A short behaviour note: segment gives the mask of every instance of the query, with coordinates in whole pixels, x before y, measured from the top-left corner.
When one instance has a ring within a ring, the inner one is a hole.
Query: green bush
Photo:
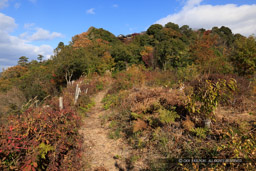
[[[97,82],[96,89],[99,91],[104,89],[104,85],[103,82]]]
[[[117,105],[119,98],[117,94],[111,94],[113,95],[108,94],[103,98],[102,102],[104,103],[104,109],[106,110],[116,105]]]
[[[189,95],[188,98],[187,103],[187,107],[188,111],[192,113],[196,113],[200,115],[205,119],[206,118],[210,118],[214,116],[214,111],[219,103],[222,98],[223,100],[223,96],[231,91],[231,92],[236,90],[236,81],[235,79],[231,79],[227,81],[223,79],[224,80],[219,80],[215,82],[211,80],[206,80],[200,83],[194,89],[194,90],[193,94]]]
[[[176,119],[181,117],[173,110],[169,111],[171,110],[162,109],[159,109],[159,118],[163,125],[164,124],[169,124],[175,122],[175,118]]]
[[[177,68],[177,74],[178,80],[186,81],[190,81],[195,79],[199,77],[200,73],[199,74],[198,66],[194,65],[188,65],[190,66],[182,67]]]
[[[206,135],[208,131],[209,130],[205,128],[201,128],[200,127],[196,128],[191,128],[193,129],[189,130],[197,136],[204,139],[206,138]]]

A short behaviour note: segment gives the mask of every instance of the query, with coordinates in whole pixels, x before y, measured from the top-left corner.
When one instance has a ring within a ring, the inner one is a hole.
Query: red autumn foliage
[[[154,48],[150,46],[145,46],[143,51],[140,53],[142,57],[143,62],[147,65],[146,66],[150,67],[154,66]]]
[[[14,116],[10,117],[8,123],[0,128],[0,170],[52,170],[67,170],[75,168],[81,168],[80,160],[79,162],[81,147],[81,137],[78,133],[78,128],[80,125],[80,118],[72,109],[68,108],[61,111],[57,111],[49,107],[45,108],[31,108],[19,116]]]
[[[191,47],[192,51],[192,55],[195,59],[195,62],[198,64],[203,64],[208,61],[215,57],[216,55],[214,53],[214,48],[216,44],[216,41],[217,37],[215,36],[210,35],[208,31],[204,33],[204,35],[197,40],[196,41]]]

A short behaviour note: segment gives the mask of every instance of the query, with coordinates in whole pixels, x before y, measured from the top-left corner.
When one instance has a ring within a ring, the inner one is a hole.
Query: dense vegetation
[[[106,109],[113,108],[115,112],[108,116],[108,120],[113,122],[112,127],[113,131],[112,138],[124,137],[137,151],[135,155],[144,160],[152,168],[196,169],[208,166],[213,168],[218,167],[235,169],[240,168],[250,169],[255,168],[255,162],[243,163],[183,164],[172,161],[178,158],[232,158],[255,159],[256,151],[255,125],[256,77],[256,41],[254,36],[245,37],[239,34],[234,35],[230,29],[223,26],[219,28],[193,30],[186,25],[181,27],[173,23],[169,23],[164,26],[156,24],[150,26],[146,32],[125,37],[117,37],[105,30],[92,27],[87,31],[73,37],[69,45],[60,42],[50,60],[43,60],[43,55],[38,55],[38,61],[34,60],[30,61],[24,56],[20,57],[17,65],[2,72],[0,78],[0,121],[1,125],[0,134],[0,169],[33,169],[50,170],[74,168],[81,168],[78,157],[81,146],[81,138],[78,132],[81,114],[86,112],[93,103],[89,97],[101,89],[106,82],[98,80],[107,72],[111,72],[115,81],[103,101]],[[89,93],[81,96],[78,104],[74,104],[73,97],[75,87],[72,81],[80,79],[83,93],[89,87]],[[65,110],[59,110],[57,97],[61,95],[66,98]],[[212,126],[207,128],[204,124],[204,120],[212,120]],[[240,113],[247,113],[241,121]],[[150,152],[156,154],[154,158],[150,157]],[[238,115],[231,117],[232,112]],[[168,162],[157,162],[162,159]]]
[[[198,170],[206,167],[223,170],[229,169],[240,170],[255,170],[255,164],[256,141],[255,136],[255,92],[253,93],[254,86],[248,89],[248,81],[242,77],[231,75],[227,75],[213,74],[201,76],[193,81],[184,82],[178,82],[183,78],[170,71],[166,72],[160,71],[148,71],[147,69],[134,66],[125,71],[120,72],[115,76],[116,80],[113,87],[103,101],[106,109],[112,108],[114,112],[110,114],[104,119],[111,122],[110,127],[113,130],[109,137],[117,139],[124,136],[135,151],[129,160],[134,162],[135,159],[140,162],[147,163],[151,170]],[[189,162],[179,163],[177,159],[210,159],[214,158],[221,159],[227,159],[242,158],[245,163],[193,163]],[[211,124],[208,128],[205,122],[206,119],[211,119]]]

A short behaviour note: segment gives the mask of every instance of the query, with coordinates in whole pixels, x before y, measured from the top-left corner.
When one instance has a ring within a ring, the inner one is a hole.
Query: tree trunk
[[[67,83],[67,86],[71,85],[71,80],[73,75],[73,71],[71,72],[67,71],[65,74],[65,78]]]

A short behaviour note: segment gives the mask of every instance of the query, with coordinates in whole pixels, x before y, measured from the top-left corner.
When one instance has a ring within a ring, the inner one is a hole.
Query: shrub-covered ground
[[[109,137],[116,138],[124,137],[135,148],[135,154],[128,160],[130,164],[140,160],[152,168],[170,169],[195,169],[207,166],[213,168],[254,170],[256,162],[238,163],[197,163],[191,164],[172,162],[178,158],[190,157],[205,158],[242,158],[250,161],[255,158],[255,146],[256,58],[256,40],[254,36],[245,37],[239,34],[235,34],[227,27],[214,27],[210,30],[201,29],[193,31],[188,25],[180,26],[174,23],[168,23],[164,26],[155,23],[144,32],[120,38],[105,30],[92,27],[86,32],[74,36],[67,46],[61,41],[54,50],[54,55],[49,60],[43,60],[43,56],[39,54],[38,61],[34,60],[29,61],[25,56],[20,57],[17,65],[4,70],[0,75],[0,169],[11,170],[29,169],[48,170],[79,168],[79,162],[76,158],[80,150],[80,136],[77,131],[80,126],[80,118],[95,105],[91,96],[105,88],[106,83],[110,82],[104,74],[111,74],[115,80],[104,100],[104,108],[114,111],[102,119],[111,121],[110,127],[114,130]],[[74,104],[74,95],[77,82],[83,91],[76,104]],[[58,105],[58,96],[64,96],[64,109],[60,111]]]
[[[178,170],[182,169],[186,170],[208,168],[224,170],[228,169],[233,170],[254,170],[256,166],[255,164],[256,150],[256,132],[255,94],[254,90],[253,83],[244,79],[230,75],[214,75],[202,76],[186,82],[179,81],[182,77],[174,73],[150,71],[136,67],[132,67],[126,70],[113,76],[117,79],[112,88],[103,100],[106,109],[111,108],[116,112],[109,115],[108,119],[112,124],[113,133],[118,132],[119,138],[122,134],[134,149],[134,155],[129,159],[132,161],[137,160],[148,164],[150,170]],[[178,159],[186,159],[196,159],[232,159],[239,158],[243,159],[243,163],[227,163],[223,162],[217,163],[186,163],[178,162]],[[208,110],[212,110],[211,119],[212,123],[210,128],[205,127],[204,123],[206,110],[204,105],[208,105]],[[209,101],[214,100],[215,94],[217,94],[216,98],[217,106]],[[204,93],[200,99],[194,94],[200,94],[200,91]],[[221,86],[221,82],[226,83],[227,87]],[[194,100],[194,107],[190,105]],[[207,97],[206,102],[202,97]]]
[[[90,97],[105,87],[104,84],[107,80],[96,75],[92,78],[94,79],[82,78],[78,80],[71,85],[64,89],[62,94],[64,101],[64,109],[60,111],[58,97],[49,98],[40,104],[36,105],[36,101],[30,101],[30,103],[23,105],[22,110],[18,111],[15,113],[9,113],[9,117],[5,120],[3,120],[0,130],[0,169],[5,170],[81,170],[84,163],[81,162],[82,144],[82,136],[77,132],[82,124],[81,119],[93,105],[93,99]],[[81,89],[81,94],[77,104],[74,104],[74,99],[76,84],[79,84]]]

